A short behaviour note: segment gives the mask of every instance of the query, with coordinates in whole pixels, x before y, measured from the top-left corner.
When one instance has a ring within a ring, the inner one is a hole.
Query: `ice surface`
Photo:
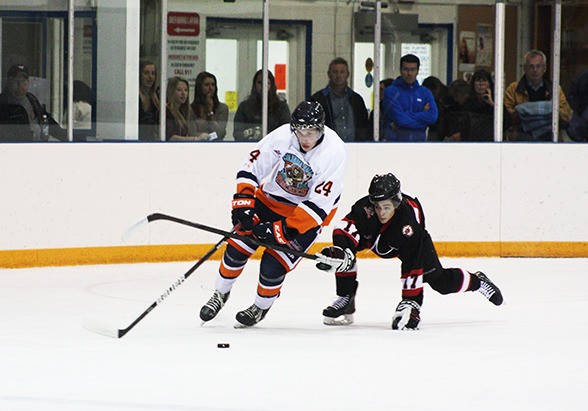
[[[86,317],[120,329],[126,327],[187,270],[192,263],[145,264],[0,270],[0,410],[19,411],[238,410],[535,410],[586,410],[588,393],[588,259],[442,259],[444,265],[484,271],[502,290],[507,304],[496,308],[478,293],[441,296],[426,286],[420,331],[402,332],[390,330],[391,316],[400,296],[399,265],[396,261],[361,259],[355,324],[347,327],[324,327],[321,312],[334,296],[334,277],[317,270],[307,260],[287,277],[281,296],[261,324],[251,329],[233,329],[235,313],[253,303],[259,261],[251,261],[234,287],[229,301],[216,319],[201,327],[197,312],[211,295],[218,261],[207,262],[121,340],[90,333],[81,326]],[[217,348],[218,343],[229,343],[231,348]]]

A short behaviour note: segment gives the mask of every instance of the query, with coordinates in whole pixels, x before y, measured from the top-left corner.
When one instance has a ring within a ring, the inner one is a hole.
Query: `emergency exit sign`
[[[198,36],[200,32],[200,17],[198,13],[172,12],[168,12],[167,30],[167,34],[171,36]]]

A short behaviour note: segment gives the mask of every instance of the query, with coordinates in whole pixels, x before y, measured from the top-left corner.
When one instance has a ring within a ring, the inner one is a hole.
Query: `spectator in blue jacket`
[[[422,142],[426,140],[426,131],[428,126],[436,122],[438,115],[438,109],[433,96],[429,89],[420,85],[417,80],[420,63],[419,58],[412,54],[403,55],[400,61],[401,75],[390,86],[385,89],[383,103],[385,120],[385,141],[408,142]]]

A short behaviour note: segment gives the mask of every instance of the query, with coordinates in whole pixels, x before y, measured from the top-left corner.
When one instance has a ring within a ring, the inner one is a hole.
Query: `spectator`
[[[5,87],[0,95],[0,123],[1,127],[0,136],[0,141],[47,141],[50,136],[62,140],[66,140],[66,134],[41,104],[36,96],[29,92],[29,72],[25,64],[15,64],[8,69]],[[48,134],[43,134],[42,124],[45,119],[48,126]]]
[[[210,139],[208,133],[197,133],[196,126],[196,117],[190,106],[188,101],[189,91],[189,85],[186,79],[179,77],[169,78],[166,96],[167,100],[166,121],[166,141],[202,141]]]
[[[573,110],[573,114],[567,131],[570,138],[575,141],[588,141],[588,69],[574,79],[568,93],[569,103]]]
[[[80,80],[74,80],[73,87],[73,129],[79,129],[88,130],[92,128],[92,114],[93,94],[91,88],[84,82]]]
[[[471,97],[471,86],[466,80],[458,79],[450,83],[447,94],[447,104],[444,119],[440,129],[442,137],[444,135],[443,141],[460,141],[468,139],[471,127],[470,115],[467,111],[467,103]]]
[[[234,120],[234,139],[237,141],[258,141],[265,136],[261,136],[262,106],[263,97],[262,93],[263,75],[263,70],[258,70],[255,74],[253,78],[250,95],[244,101],[239,104]],[[290,122],[290,111],[287,103],[278,96],[276,86],[275,79],[272,72],[268,70],[268,115],[267,134],[282,125]]]
[[[511,140],[524,141],[550,141],[552,137],[552,95],[553,83],[545,76],[547,59],[544,53],[539,50],[532,50],[525,55],[524,74],[519,82],[513,82],[505,89],[504,104],[511,118],[512,126],[507,133],[507,138]],[[567,101],[563,90],[559,86],[559,112],[560,126],[566,129],[571,119],[572,110]]]
[[[195,94],[191,107],[196,117],[196,121],[197,131],[207,133],[212,135],[216,135],[216,140],[223,140],[226,134],[226,130],[228,117],[228,106],[220,102],[218,97],[217,78],[211,73],[204,71],[196,76],[195,85]]]
[[[395,79],[387,78],[388,79],[381,80],[379,84],[380,92],[379,98],[380,102],[379,107],[380,112],[379,123],[379,141],[383,140],[384,136],[384,129],[385,125],[384,123],[383,108],[382,104],[384,93],[385,88],[389,86],[393,81]],[[374,125],[374,110],[372,110],[369,115],[370,135],[373,139]]]
[[[442,141],[444,136],[439,134],[440,127],[443,123],[445,117],[447,94],[447,86],[438,78],[434,76],[429,76],[423,80],[422,86],[428,88],[433,95],[438,111],[438,116],[437,120],[433,125],[429,125],[427,139],[429,141]]]
[[[370,133],[370,125],[366,106],[362,97],[348,86],[349,70],[348,64],[346,60],[340,57],[332,60],[329,65],[328,72],[329,83],[325,88],[312,95],[311,100],[317,101],[324,107],[326,114],[326,125],[336,131],[339,136],[346,142],[353,141],[370,141],[374,139]]]
[[[159,135],[159,112],[160,104],[158,96],[157,77],[157,70],[155,64],[147,59],[140,62],[139,103],[139,140],[146,141],[156,141],[160,140]]]
[[[412,54],[407,54],[400,58],[401,75],[384,91],[384,108],[386,127],[385,137],[387,141],[410,142],[421,142],[426,140],[426,128],[436,123],[438,116],[438,110],[431,91],[418,83],[417,77],[420,65],[420,61],[418,57]]]
[[[470,126],[469,135],[463,140],[468,141],[494,141],[494,94],[495,90],[491,74],[483,69],[475,72],[472,77],[471,84],[471,94],[470,98],[465,105],[465,110],[470,113]],[[507,114],[504,118],[504,125],[509,124],[509,117]],[[503,131],[508,127],[504,126]]]

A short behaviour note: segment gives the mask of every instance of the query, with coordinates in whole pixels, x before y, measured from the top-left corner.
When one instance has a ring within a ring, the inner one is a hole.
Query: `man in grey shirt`
[[[311,99],[320,103],[325,110],[326,117],[325,122],[326,125],[336,131],[339,136],[346,142],[355,141],[372,141],[373,137],[369,133],[368,113],[363,98],[348,86],[349,70],[348,64],[346,60],[340,57],[334,59],[330,62],[328,72],[329,84],[323,89],[312,95]]]

